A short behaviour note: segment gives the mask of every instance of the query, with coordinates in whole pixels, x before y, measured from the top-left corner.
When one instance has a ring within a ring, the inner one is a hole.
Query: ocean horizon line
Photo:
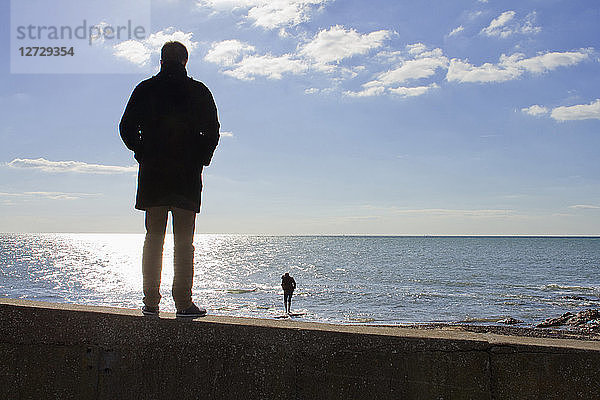
[[[237,236],[270,237],[370,237],[381,237],[432,238],[600,238],[600,234],[384,234],[362,233],[312,233],[308,234],[304,233],[297,234],[291,233],[237,233],[215,232],[203,232],[199,233],[195,233],[195,236],[204,235]],[[144,235],[146,232],[88,232],[82,231],[78,232],[68,231],[52,231],[22,232],[10,231],[6,232],[0,231],[0,234],[77,234],[110,235]],[[172,232],[167,232],[166,235],[172,235]]]

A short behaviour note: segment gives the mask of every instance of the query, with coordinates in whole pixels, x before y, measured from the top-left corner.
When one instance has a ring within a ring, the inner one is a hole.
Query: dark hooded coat
[[[144,210],[149,207],[162,206],[176,207],[199,212],[201,200],[203,166],[208,166],[219,140],[219,125],[216,107],[211,93],[205,85],[187,76],[186,68],[180,63],[168,62],[162,64],[160,72],[155,76],[140,83],[134,90],[127,105],[119,126],[121,138],[127,147],[135,153],[134,157],[139,163],[137,194],[135,208]]]

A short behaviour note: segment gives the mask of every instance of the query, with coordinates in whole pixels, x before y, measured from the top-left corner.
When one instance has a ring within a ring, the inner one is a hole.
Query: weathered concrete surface
[[[211,316],[188,322],[175,320],[171,314],[161,315],[161,319],[142,317],[138,310],[130,310],[2,299],[0,305],[0,399],[271,399],[600,399],[600,343],[574,340],[515,337],[444,330],[419,330],[406,328],[341,326],[297,322]]]

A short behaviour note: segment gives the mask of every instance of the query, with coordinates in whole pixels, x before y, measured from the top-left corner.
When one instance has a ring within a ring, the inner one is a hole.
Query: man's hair
[[[169,41],[164,44],[161,50],[161,60],[164,62],[170,61],[174,61],[184,63],[188,60],[188,52],[185,46],[181,43],[177,41]]]

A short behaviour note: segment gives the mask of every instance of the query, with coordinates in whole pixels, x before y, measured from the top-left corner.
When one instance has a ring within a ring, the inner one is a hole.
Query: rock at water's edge
[[[588,329],[595,330],[600,329],[600,311],[596,309],[586,309],[588,310],[583,310],[575,314],[568,312],[556,318],[549,318],[537,325],[538,328],[545,328],[566,325],[576,327],[582,327]]]

